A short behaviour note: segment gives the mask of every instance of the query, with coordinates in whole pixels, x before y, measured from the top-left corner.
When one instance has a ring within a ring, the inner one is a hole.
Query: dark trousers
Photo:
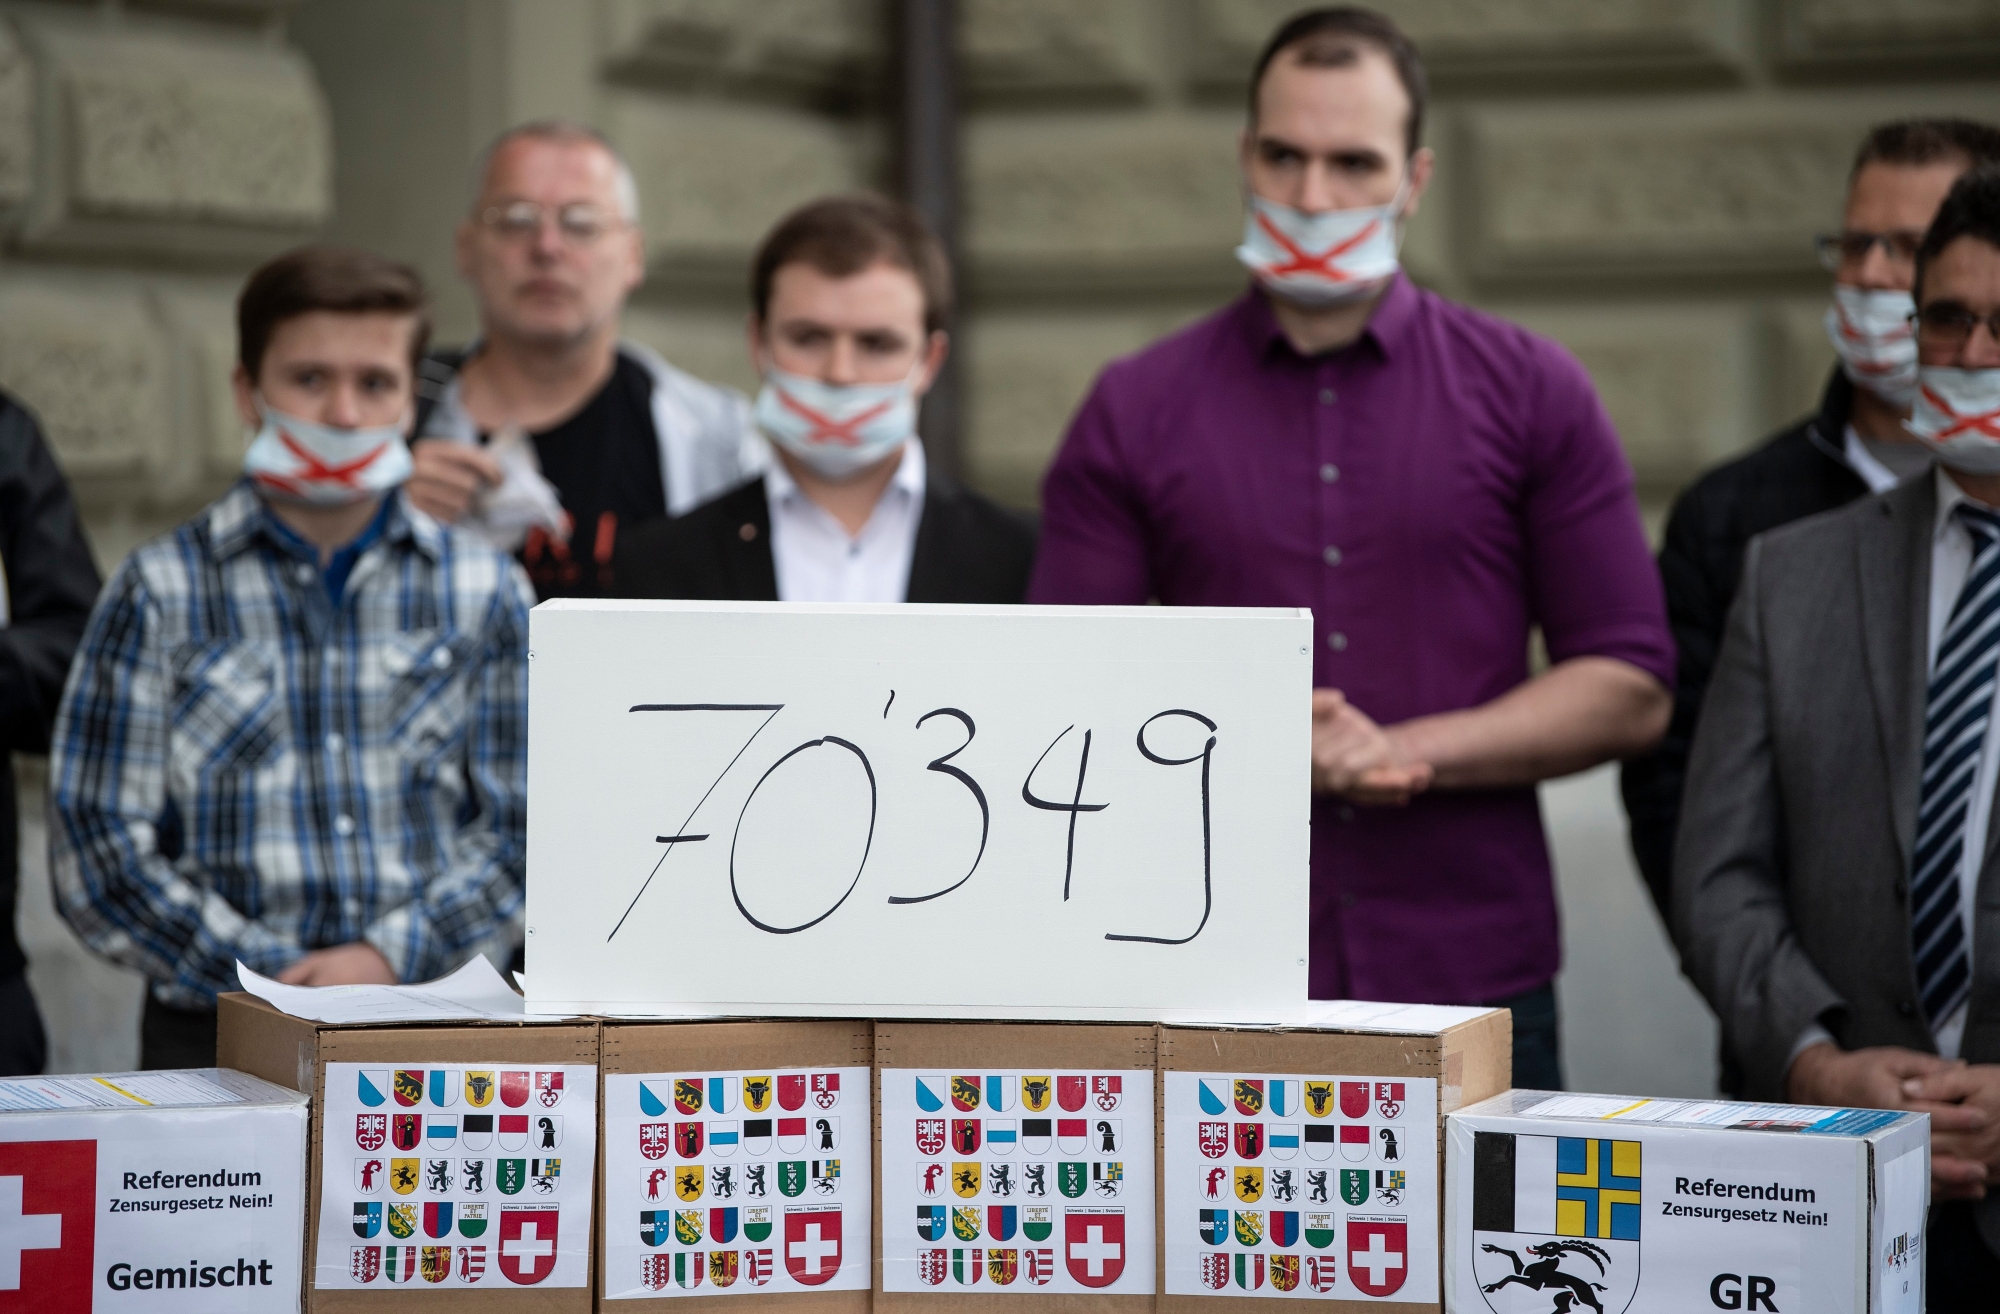
[[[145,1000],[141,1023],[141,1070],[150,1070],[212,1067],[216,1064],[217,1014],[214,1009],[189,1010],[160,1003],[149,991]]]
[[[46,1034],[36,1001],[23,971],[0,983],[0,1078],[42,1074],[47,1060]]]
[[[1986,1245],[1978,1229],[1971,1204],[1960,1201],[1933,1205],[1926,1238],[1926,1305],[1931,1314],[1955,1314],[1977,1312],[1985,1314],[2000,1306],[2000,1258]]]
[[[1551,984],[1509,999],[1494,1001],[1488,1006],[1509,1008],[1513,1018],[1512,1084],[1515,1088],[1556,1091],[1564,1090],[1561,1061],[1557,1006],[1554,989]]]

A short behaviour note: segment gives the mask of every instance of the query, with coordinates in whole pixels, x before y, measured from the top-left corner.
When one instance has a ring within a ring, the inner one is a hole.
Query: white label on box
[[[490,1061],[406,1069],[345,1062],[325,1064],[320,1209],[314,1279],[315,1288],[488,1289],[587,1285],[597,1121],[595,1065],[528,1065]]]
[[[883,1291],[901,1292],[949,1291],[1042,1294],[1151,1294],[1155,1288],[1153,1073],[1146,1070],[986,1070],[882,1070]]]
[[[1438,1299],[1437,1201],[1437,1097],[1435,1080],[1323,1074],[1169,1072],[1165,1074],[1165,1266],[1167,1294],[1283,1297],[1435,1303]]]
[[[1453,1221],[1454,1307],[1497,1314],[1544,1314],[1562,1291],[1571,1293],[1573,1306],[1639,1314],[1706,1309],[1859,1314],[1856,1297],[1868,1242],[1866,1144],[1856,1138],[1637,1125],[1603,1128],[1515,1118],[1495,1130],[1453,1124]]]
[[[0,1308],[56,1311],[152,1311],[161,1314],[257,1314],[298,1309],[305,1196],[306,1108],[300,1103],[229,1108],[11,1114],[0,1119]]]
[[[864,1067],[610,1075],[606,1077],[604,1294],[606,1299],[869,1290],[873,1282],[871,1069]]]

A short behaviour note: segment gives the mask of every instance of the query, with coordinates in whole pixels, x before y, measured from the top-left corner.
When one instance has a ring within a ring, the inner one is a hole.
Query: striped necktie
[[[1972,562],[1940,641],[1927,691],[1922,770],[1910,903],[1911,943],[1920,1003],[1926,1021],[1934,1031],[1969,997],[1971,974],[1961,891],[1966,819],[1990,721],[2000,648],[2000,515],[1962,503],[1953,511],[1974,542]]]

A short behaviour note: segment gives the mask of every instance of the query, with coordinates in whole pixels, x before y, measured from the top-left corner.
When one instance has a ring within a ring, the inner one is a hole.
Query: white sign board
[[[555,600],[534,609],[531,632],[527,989],[531,1013],[771,1014],[1055,1018],[1258,1017],[1306,999],[1308,915],[1310,615],[1302,610],[785,605]]]
[[[0,1311],[145,1311],[166,1314],[286,1314],[299,1308],[305,1205],[306,1098],[235,1071],[200,1070],[0,1080]]]

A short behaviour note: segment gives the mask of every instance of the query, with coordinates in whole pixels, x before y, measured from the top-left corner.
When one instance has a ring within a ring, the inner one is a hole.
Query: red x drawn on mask
[[[1991,439],[2000,440],[2000,408],[1980,414],[1967,416],[1957,412],[1928,386],[1921,388],[1923,395],[1937,411],[1954,423],[1934,436],[1933,441],[1944,441],[1966,432],[1974,432]]]
[[[886,400],[843,421],[837,421],[798,401],[781,388],[776,391],[780,403],[813,426],[812,430],[806,437],[807,443],[839,445],[851,447],[860,446],[859,428],[890,409],[896,403],[894,398]]]
[[[1287,263],[1267,271],[1274,276],[1301,273],[1314,275],[1335,282],[1352,281],[1353,276],[1334,267],[1331,263],[1369,238],[1381,224],[1380,218],[1373,219],[1357,233],[1318,256],[1310,255],[1298,246],[1264,214],[1258,213],[1255,218],[1260,227],[1293,258]]]
[[[295,494],[303,493],[305,484],[313,482],[330,483],[340,487],[359,490],[358,478],[361,471],[373,463],[389,445],[386,441],[356,460],[336,465],[328,465],[281,428],[277,432],[281,442],[305,467],[287,476],[264,473],[260,474],[261,481]]]

